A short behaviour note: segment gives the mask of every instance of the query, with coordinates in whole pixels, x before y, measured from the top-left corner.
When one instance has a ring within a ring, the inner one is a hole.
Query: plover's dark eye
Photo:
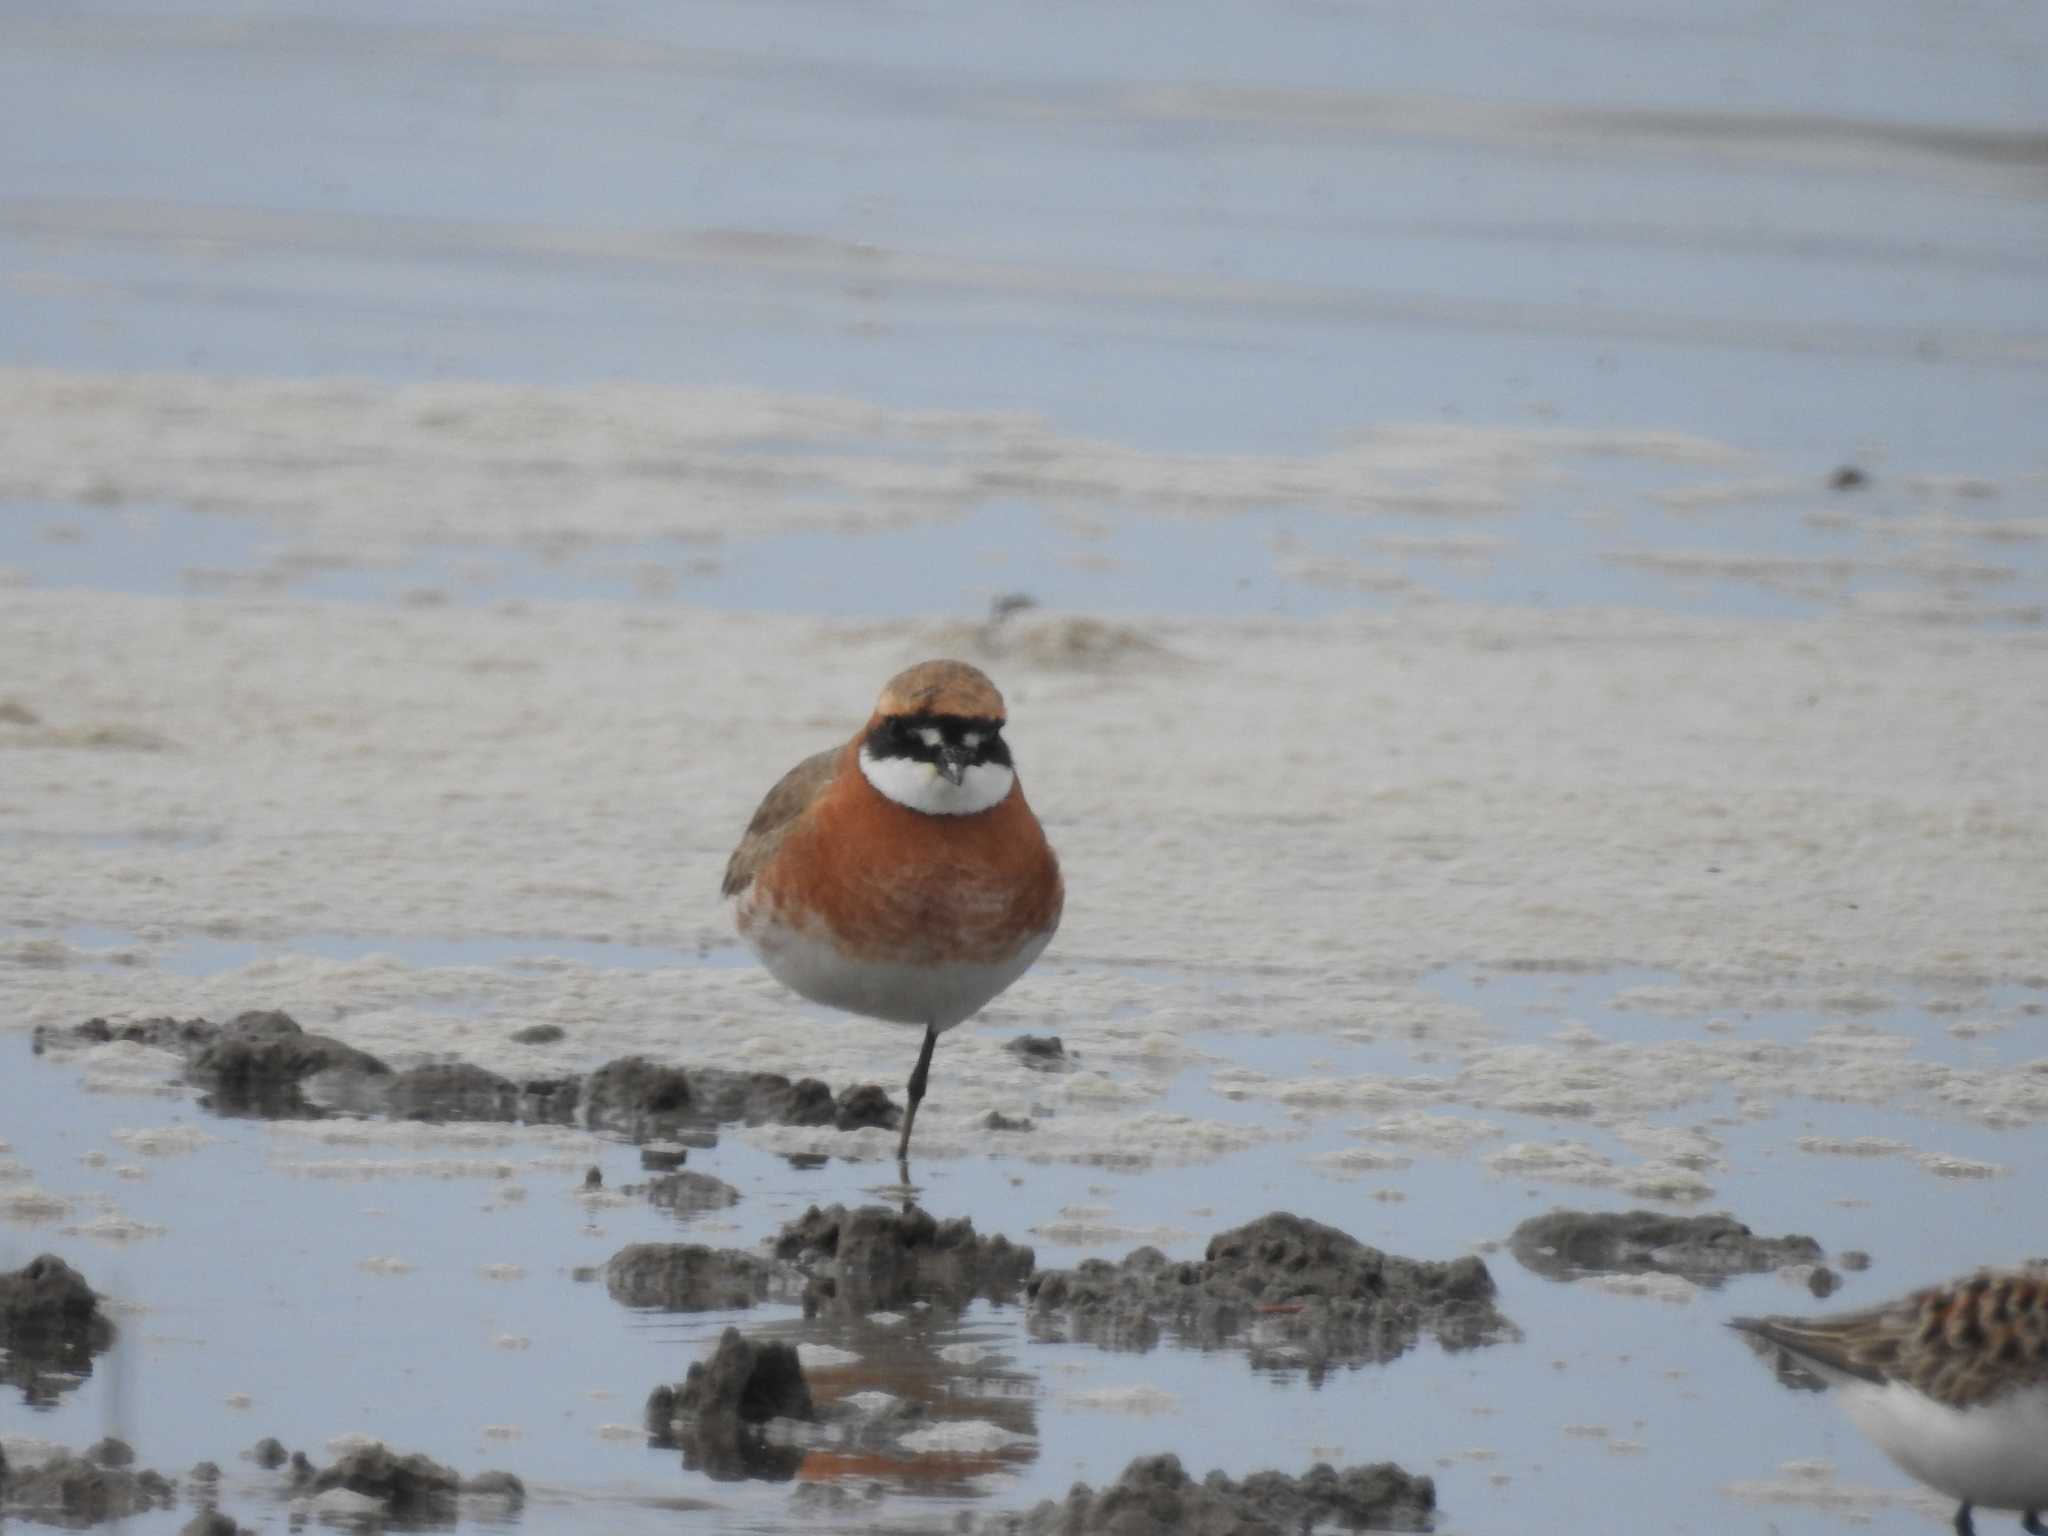
[[[932,761],[942,739],[940,731],[927,721],[901,717],[888,720],[875,737],[878,754]]]
[[[1001,726],[997,725],[979,727],[973,734],[980,739],[970,743],[974,747],[976,762],[1007,766],[1011,765],[1011,756],[1005,740],[1001,734]]]

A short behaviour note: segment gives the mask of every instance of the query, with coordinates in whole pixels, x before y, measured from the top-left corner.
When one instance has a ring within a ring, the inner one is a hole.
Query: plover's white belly
[[[1955,1409],[1936,1402],[1896,1381],[1882,1386],[1858,1382],[1840,1388],[1843,1408],[1860,1429],[1909,1474],[1959,1500],[1998,1509],[2048,1509],[2048,1384],[2035,1384],[1973,1408]]]
[[[1025,972],[1049,943],[1051,932],[1031,936],[1008,954],[989,961],[866,960],[851,955],[818,929],[787,925],[763,913],[742,930],[768,971],[783,985],[811,1000],[868,1017],[946,1030],[968,1019]]]

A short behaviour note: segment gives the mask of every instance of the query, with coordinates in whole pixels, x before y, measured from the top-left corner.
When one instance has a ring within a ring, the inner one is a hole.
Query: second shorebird
[[[2032,1536],[2048,1536],[2038,1513],[2048,1506],[2048,1264],[1986,1271],[1864,1310],[1818,1318],[1774,1317],[1732,1319],[1731,1326],[1779,1348],[1833,1387],[1850,1419],[1904,1471],[1960,1502],[1953,1526],[1959,1536],[1973,1536],[1972,1505],[2022,1511],[2022,1528]]]
[[[937,659],[912,667],[887,682],[868,721],[844,744],[804,759],[768,792],[727,864],[722,894],[738,898],[737,927],[774,977],[806,998],[864,1016],[924,1027],[923,1042],[909,1082],[898,1155],[905,1163],[938,1034],[968,1019],[1018,978],[1044,950],[1061,919],[1063,887],[1057,860],[1025,798],[1005,738],[1005,701],[985,674],[963,662]]]

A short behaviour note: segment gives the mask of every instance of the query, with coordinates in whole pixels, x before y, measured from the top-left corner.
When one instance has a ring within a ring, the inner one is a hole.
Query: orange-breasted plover
[[[1062,916],[1063,885],[1057,860],[1024,796],[1004,734],[1005,701],[986,675],[964,662],[935,659],[912,667],[887,682],[868,721],[845,744],[805,758],[768,792],[727,864],[722,893],[738,897],[737,927],[776,979],[806,998],[857,1014],[925,1027],[899,1140],[899,1160],[905,1160],[938,1034],[965,1021],[1016,980],[1043,952]]]
[[[1821,1318],[1735,1318],[1730,1325],[1777,1347],[1834,1387],[1850,1420],[1908,1474],[1961,1502],[1953,1524],[1959,1536],[1973,1536],[1972,1506],[2021,1511],[2023,1529],[2032,1536],[2048,1536],[2039,1512],[2048,1506],[2048,1263],[1986,1271],[1867,1309]]]

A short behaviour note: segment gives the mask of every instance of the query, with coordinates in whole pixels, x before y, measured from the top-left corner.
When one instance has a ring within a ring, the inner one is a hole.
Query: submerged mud
[[[895,1128],[902,1112],[876,1084],[852,1084],[835,1095],[825,1081],[808,1077],[795,1080],[774,1072],[740,1072],[707,1067],[678,1068],[635,1056],[618,1059],[593,1072],[588,1080],[588,1124],[641,1141],[694,1124],[733,1123],[827,1126],[846,1131],[872,1125]]]
[[[62,1448],[39,1460],[12,1466],[0,1455],[0,1516],[13,1516],[41,1524],[81,1527],[175,1505],[176,1483],[154,1470],[133,1468],[134,1453],[124,1442],[108,1439],[81,1455]]]
[[[1168,1333],[1201,1348],[1241,1344],[1259,1367],[1301,1367],[1318,1379],[1329,1366],[1382,1363],[1402,1355],[1427,1333],[1448,1349],[1471,1348],[1519,1335],[1495,1304],[1495,1285],[1483,1262],[1472,1255],[1442,1263],[1391,1256],[1326,1225],[1281,1211],[1213,1237],[1202,1261],[1176,1262],[1155,1247],[1140,1247],[1119,1263],[1097,1260],[1035,1276],[1028,1287],[1034,1333],[1092,1342],[1111,1349],[1150,1350]]]
[[[326,1467],[316,1468],[303,1452],[287,1454],[275,1439],[265,1439],[248,1455],[251,1462],[280,1478],[274,1492],[292,1502],[294,1529],[312,1512],[347,1522],[411,1526],[452,1524],[463,1501],[476,1501],[500,1517],[518,1512],[526,1502],[523,1480],[508,1471],[491,1471],[469,1478],[421,1453],[398,1453],[378,1441],[354,1446]],[[178,1506],[181,1495],[198,1508],[181,1531],[199,1536],[230,1536],[242,1527],[218,1507],[219,1464],[200,1462],[183,1480],[134,1466],[135,1453],[125,1442],[109,1438],[80,1454],[63,1447],[48,1448],[12,1464],[0,1453],[0,1517],[15,1516],[37,1523],[80,1528]]]

